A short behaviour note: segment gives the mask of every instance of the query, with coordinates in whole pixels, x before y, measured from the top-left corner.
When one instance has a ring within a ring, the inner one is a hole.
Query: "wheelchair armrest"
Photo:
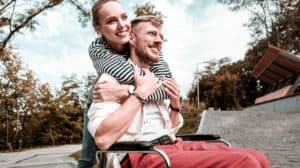
[[[183,135],[176,135],[176,137],[179,137],[186,141],[199,141],[204,140],[202,141],[216,140],[220,139],[220,136],[215,134],[187,134]]]
[[[149,150],[153,150],[153,144],[149,141],[127,141],[123,142],[117,142],[112,145],[108,150],[109,151],[138,151]]]

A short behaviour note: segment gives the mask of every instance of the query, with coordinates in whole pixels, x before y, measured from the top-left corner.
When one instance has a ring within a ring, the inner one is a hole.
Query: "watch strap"
[[[135,92],[131,93],[131,95],[135,96],[137,98],[144,104],[146,103],[146,100],[141,97],[140,95]]]

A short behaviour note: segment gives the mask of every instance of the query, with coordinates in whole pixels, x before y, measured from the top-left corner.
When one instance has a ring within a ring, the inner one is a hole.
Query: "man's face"
[[[161,31],[161,27],[157,27],[153,25],[149,22],[141,22],[138,28],[138,29],[137,33],[133,32],[134,35],[136,40],[135,41],[134,46],[135,44],[135,50],[136,54],[140,61],[148,65],[150,65],[159,61],[159,57],[160,55],[163,42],[163,36]]]

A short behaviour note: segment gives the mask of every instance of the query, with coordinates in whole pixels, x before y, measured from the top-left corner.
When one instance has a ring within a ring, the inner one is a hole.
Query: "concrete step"
[[[4,153],[0,153],[0,167],[3,168],[41,168],[39,167],[46,168],[73,168],[77,167],[77,161],[73,158],[69,156],[71,154],[80,150],[81,148],[81,144],[78,144],[74,145],[65,145],[53,147],[49,147],[32,149],[16,152]]]
[[[221,135],[222,138],[230,142],[232,146],[236,146],[256,149],[265,152],[271,163],[273,168],[279,168],[283,167],[292,168],[300,168],[300,112],[278,112],[262,111],[258,112],[252,111],[208,111],[203,113],[202,120],[197,133],[212,133]]]

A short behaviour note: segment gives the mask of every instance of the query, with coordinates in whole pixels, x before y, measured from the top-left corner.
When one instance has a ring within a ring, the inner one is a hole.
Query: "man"
[[[93,103],[88,113],[89,119],[88,128],[97,145],[100,150],[106,150],[114,143],[118,141],[128,141],[153,140],[167,134],[170,139],[170,145],[160,145],[155,147],[166,152],[171,162],[172,167],[247,167],[251,168],[270,167],[268,161],[263,154],[249,149],[231,148],[219,145],[210,145],[203,142],[184,142],[180,139],[175,139],[175,134],[182,125],[183,121],[180,113],[179,88],[174,79],[164,78],[163,84],[166,92],[170,96],[170,101],[169,105],[164,101],[145,102],[145,99],[155,91],[162,83],[148,70],[150,65],[158,61],[163,41],[163,37],[161,29],[162,20],[154,16],[145,16],[136,18],[132,22],[132,30],[129,41],[130,53],[129,61],[145,69],[145,76],[140,76],[136,67],[134,74],[135,84],[135,88],[129,90],[130,96],[122,100],[97,103]],[[128,154],[128,159],[123,160],[123,155],[112,154],[108,156],[108,167],[120,167],[120,162],[123,167],[162,167],[165,165],[158,155],[150,154]],[[118,83],[114,78],[104,73],[100,79],[109,81],[116,86]]]
[[[129,35],[131,28],[130,20],[122,4],[117,0],[96,0],[91,11],[94,30],[100,35],[93,40],[89,47],[89,55],[96,71],[99,76],[104,73],[108,73],[115,78],[122,84],[117,92],[115,88],[111,90],[114,93],[119,93],[116,95],[128,97],[128,85],[134,85],[133,70],[133,66],[127,61],[129,50],[128,45]],[[78,168],[85,168],[90,167],[92,168],[96,161],[95,158],[96,146],[94,142],[94,139],[87,130],[87,123],[88,121],[87,112],[92,101],[96,102],[98,101],[107,100],[107,97],[98,97],[97,90],[101,91],[98,86],[105,87],[111,87],[103,83],[96,83],[94,88],[94,92],[89,94],[95,96],[89,96],[84,114],[84,124],[83,131],[82,148],[78,164]],[[160,77],[166,76],[171,77],[172,75],[168,67],[168,65],[161,56],[160,61],[151,65],[151,70],[156,76]],[[148,97],[147,100],[151,101],[168,99],[169,98],[165,92],[163,86],[162,88],[157,89],[155,93]],[[112,96],[115,94],[108,94],[108,96]]]

